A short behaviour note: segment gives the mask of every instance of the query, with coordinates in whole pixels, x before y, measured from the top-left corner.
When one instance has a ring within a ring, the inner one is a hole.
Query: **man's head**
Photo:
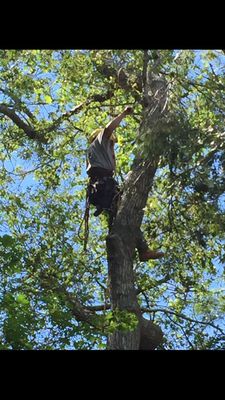
[[[118,142],[118,139],[117,138],[113,133],[110,138],[110,139],[114,144]]]
[[[89,143],[91,143],[95,140],[98,135],[102,130],[102,128],[99,129],[99,128],[95,130],[91,133],[91,134],[89,138]],[[119,142],[118,141],[117,137],[114,134],[113,133],[110,138],[111,141],[112,139],[113,143]]]
[[[98,129],[94,130],[91,134],[89,138],[89,142],[92,143],[101,131],[103,129]]]

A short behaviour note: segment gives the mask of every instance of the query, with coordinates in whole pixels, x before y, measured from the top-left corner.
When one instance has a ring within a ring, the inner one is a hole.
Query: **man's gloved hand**
[[[129,115],[133,113],[133,108],[131,106],[127,106],[124,111],[126,115]]]

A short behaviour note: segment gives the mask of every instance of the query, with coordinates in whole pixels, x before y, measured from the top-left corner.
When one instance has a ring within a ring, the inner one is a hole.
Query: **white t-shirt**
[[[101,131],[91,144],[88,150],[87,155],[88,161],[87,172],[93,167],[98,167],[113,171],[115,170],[115,160],[114,145],[113,141],[107,138],[104,134],[104,129],[101,130]]]

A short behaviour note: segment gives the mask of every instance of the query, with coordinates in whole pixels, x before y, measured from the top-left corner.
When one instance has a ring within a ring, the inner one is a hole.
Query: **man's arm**
[[[124,118],[128,115],[132,114],[133,110],[132,107],[128,106],[127,106],[124,111],[111,121],[109,122],[105,128],[104,132],[104,136],[108,138],[109,139],[113,132],[119,125],[123,118]]]

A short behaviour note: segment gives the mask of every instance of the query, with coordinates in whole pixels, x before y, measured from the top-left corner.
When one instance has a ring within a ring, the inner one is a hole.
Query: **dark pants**
[[[106,211],[109,215],[109,229],[111,228],[112,224],[117,212],[117,208],[119,197],[121,196],[121,192],[117,181],[113,177],[113,171],[105,170],[102,168],[92,168],[88,173],[90,180],[88,188],[88,195],[90,204],[94,205],[96,208],[95,216],[98,216],[102,211]],[[138,251],[143,252],[148,249],[148,245],[143,236],[143,234],[140,229],[136,233],[136,247]]]
[[[88,193],[89,203],[95,206],[96,210],[94,216],[100,215],[102,211],[106,211],[109,216],[109,230],[111,227],[114,219],[116,215],[117,209],[117,204],[120,192],[119,186],[117,182],[113,177],[113,171],[101,168],[94,167],[96,168],[91,168],[88,172],[90,179],[88,187]]]
[[[117,183],[114,178],[110,177],[102,177],[104,178],[99,178],[93,179],[93,177],[90,181],[90,192],[89,196],[90,204],[92,204],[96,206],[96,208],[103,209],[101,210],[111,211],[112,205],[114,200],[119,193],[119,188]]]

